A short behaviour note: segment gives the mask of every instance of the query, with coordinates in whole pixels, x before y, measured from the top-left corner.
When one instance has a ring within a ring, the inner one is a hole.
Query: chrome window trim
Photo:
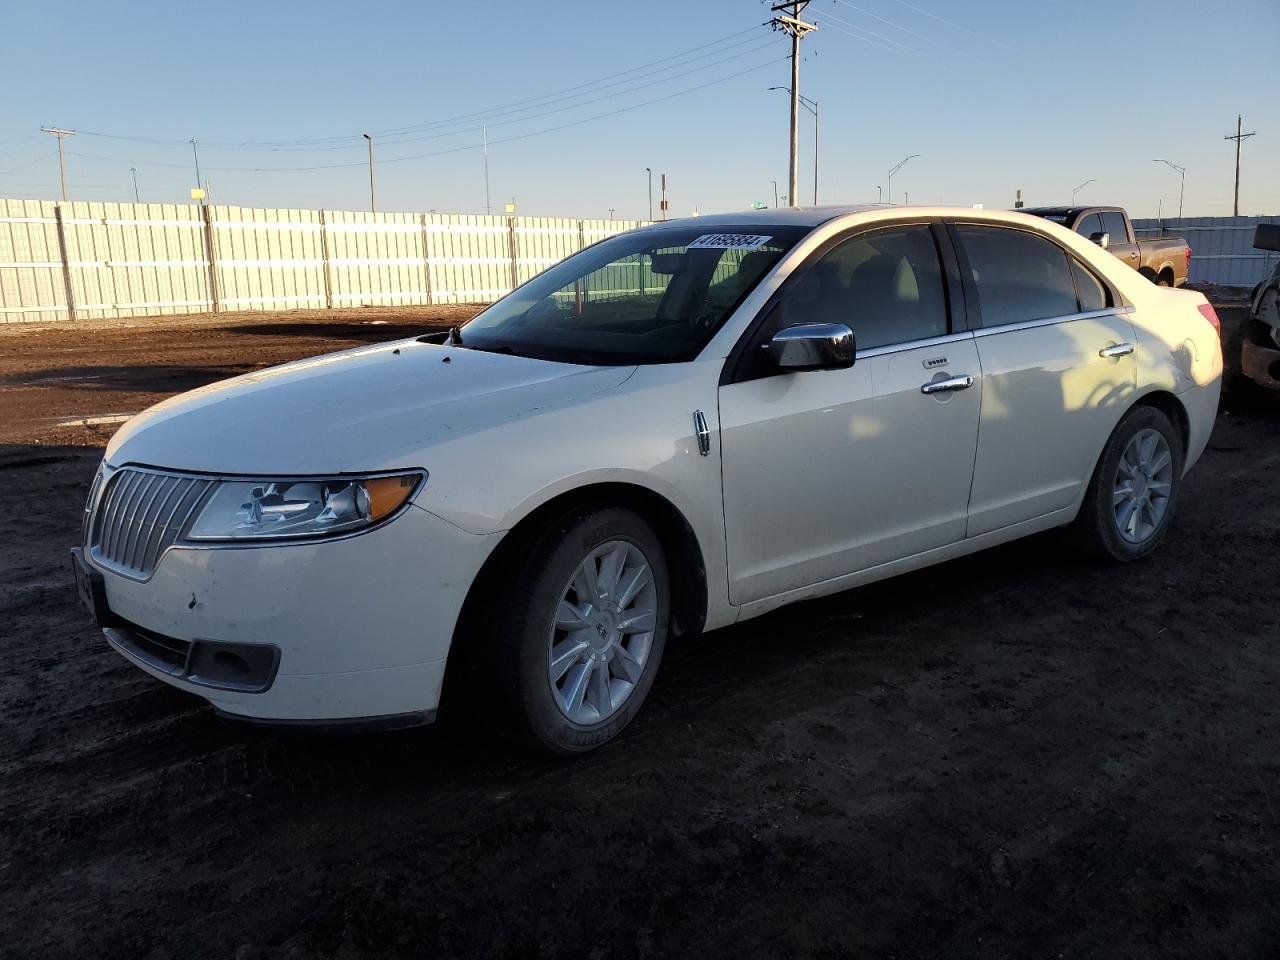
[[[855,365],[859,360],[876,357],[890,355],[920,348],[924,348],[958,342],[974,337],[974,331],[962,331],[956,333],[893,344],[889,344],[863,350],[855,346]]]
[[[90,516],[85,544],[85,558],[101,569],[137,583],[147,583],[153,578],[165,556],[174,549],[192,550],[253,549],[312,545],[336,542],[367,534],[393,522],[412,506],[429,480],[429,471],[423,468],[410,468],[361,472],[338,472],[322,474],[291,474],[251,475],[173,470],[128,462],[115,467],[103,461],[103,467],[106,475],[100,491],[105,494],[108,478],[123,470],[161,476],[210,481],[210,487],[191,509],[174,541],[157,554],[149,573],[139,577],[136,571],[120,567],[106,559],[92,545],[94,525],[99,522],[98,508],[102,501],[101,495]],[[184,539],[187,530],[221,482],[263,482],[350,478],[359,479],[402,475],[407,473],[419,473],[422,479],[413,493],[401,506],[378,522],[365,527],[328,536],[321,536],[230,541],[191,541]]]
[[[993,326],[985,326],[971,332],[978,338],[1009,332],[1031,329],[1079,320],[1111,316],[1129,315],[1135,309],[1130,306],[1108,308],[1104,310],[1082,312],[1070,314]]]

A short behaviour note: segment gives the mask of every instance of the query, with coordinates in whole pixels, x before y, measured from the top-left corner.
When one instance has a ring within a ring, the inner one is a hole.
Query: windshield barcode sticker
[[[771,239],[770,236],[735,234],[711,234],[701,236],[689,243],[686,249],[756,249]]]

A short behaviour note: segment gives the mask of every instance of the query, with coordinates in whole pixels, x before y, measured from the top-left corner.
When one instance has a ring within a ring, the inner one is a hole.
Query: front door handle
[[[974,381],[972,376],[966,375],[960,375],[941,380],[929,382],[921,386],[921,392],[927,395],[945,392],[964,390],[972,386]]]
[[[1099,356],[1105,359],[1116,358],[1127,355],[1132,354],[1135,348],[1133,344],[1128,342],[1121,342],[1109,346],[1099,350]]]

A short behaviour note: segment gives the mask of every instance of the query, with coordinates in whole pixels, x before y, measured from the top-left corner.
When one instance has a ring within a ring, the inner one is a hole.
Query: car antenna
[[[462,339],[459,326],[455,324],[450,327],[447,340],[445,341],[445,345],[450,346],[462,346]]]

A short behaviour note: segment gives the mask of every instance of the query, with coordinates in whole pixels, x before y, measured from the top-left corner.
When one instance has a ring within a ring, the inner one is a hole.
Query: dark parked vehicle
[[[1244,328],[1241,355],[1241,367],[1243,374],[1260,385],[1271,389],[1280,390],[1280,259],[1271,271],[1252,291],[1250,316]],[[1280,224],[1261,224],[1256,227],[1253,245],[1256,250],[1280,251]]]
[[[1165,237],[1137,240],[1130,220],[1124,208],[1111,206],[1090,206],[1085,207],[1044,207],[1023,209],[1019,212],[1040,216],[1062,225],[1092,240],[1160,286],[1180,286],[1186,282],[1192,250],[1183,237]]]

